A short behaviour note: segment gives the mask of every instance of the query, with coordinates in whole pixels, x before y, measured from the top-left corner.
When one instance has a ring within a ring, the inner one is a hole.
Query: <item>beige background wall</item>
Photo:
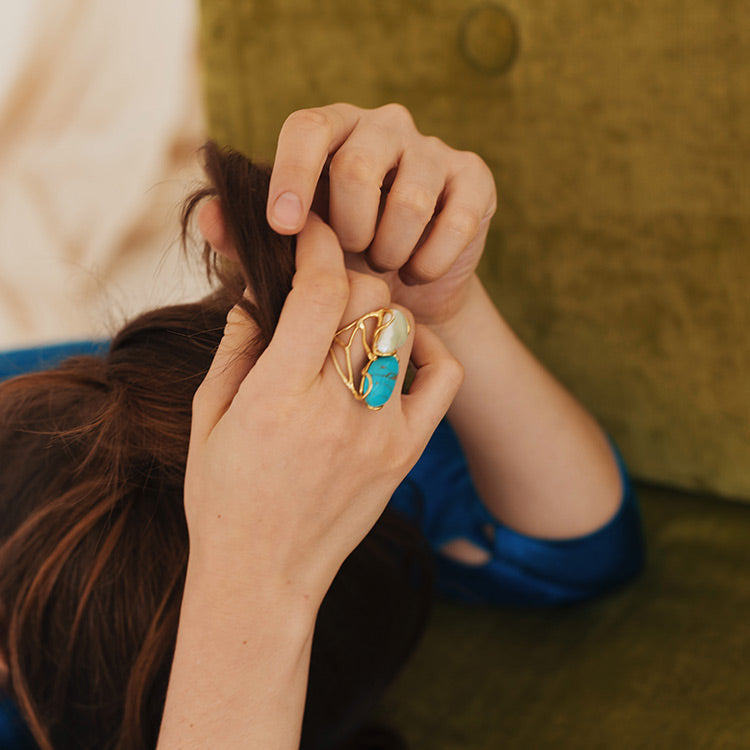
[[[202,0],[205,83],[211,131],[219,138],[270,160],[279,126],[290,110],[342,99],[369,107],[395,100],[410,106],[421,129],[481,154],[493,168],[502,200],[483,271],[500,309],[532,348],[599,417],[617,439],[637,477],[750,499],[750,314],[748,237],[750,226],[750,5],[741,0],[632,0],[610,4],[595,0],[508,0],[501,5],[453,0],[318,0],[314,3],[291,0]],[[498,71],[513,54],[514,36],[518,54],[507,71]]]
[[[105,2],[94,0],[0,0],[0,350],[81,338],[111,336],[128,316],[147,309],[204,293],[207,286],[199,268],[188,267],[179,250],[179,206],[190,182],[200,177],[194,153],[205,138],[197,80],[197,8],[195,0]]]

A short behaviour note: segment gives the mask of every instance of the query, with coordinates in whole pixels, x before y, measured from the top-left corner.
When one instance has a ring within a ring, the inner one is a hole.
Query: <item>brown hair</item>
[[[0,385],[0,612],[0,649],[9,663],[9,689],[41,750],[94,748],[143,749],[156,744],[176,635],[188,550],[188,539],[182,497],[193,394],[206,373],[221,336],[228,309],[241,300],[245,285],[252,287],[256,302],[241,301],[260,327],[257,340],[249,343],[258,354],[271,338],[294,272],[294,240],[274,233],[264,220],[269,174],[240,155],[208,144],[204,151],[210,186],[189,198],[183,212],[183,233],[198,202],[209,196],[219,197],[228,229],[240,256],[240,268],[216,258],[205,248],[206,263],[220,283],[216,292],[198,303],[164,308],[137,317],[116,335],[104,357],[74,357],[53,370],[15,378]],[[344,563],[322,606],[316,627],[303,732],[303,748],[360,747],[354,733],[412,648],[427,616],[431,587],[428,559],[420,535],[387,511],[367,538]]]

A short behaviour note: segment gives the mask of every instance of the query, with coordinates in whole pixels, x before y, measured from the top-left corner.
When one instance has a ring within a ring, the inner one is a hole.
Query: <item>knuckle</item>
[[[311,314],[318,313],[325,314],[338,311],[346,304],[349,294],[349,285],[345,278],[327,273],[324,271],[320,271],[306,280],[305,289],[305,303],[311,307]]]
[[[327,114],[320,109],[316,108],[298,110],[290,114],[285,121],[282,130],[287,130],[292,129],[303,133],[322,130],[329,135],[332,134],[333,126]]]
[[[436,136],[432,135],[428,136],[424,136],[424,142],[426,149],[436,154],[440,154],[446,151],[453,151],[453,149],[446,144],[443,140]]]
[[[441,262],[428,254],[419,254],[410,261],[409,268],[410,274],[422,283],[427,283],[438,280],[449,270],[451,263],[451,259]]]
[[[387,117],[387,118],[404,125],[415,128],[414,121],[410,111],[402,104],[393,102],[380,106],[376,111]]]
[[[337,180],[359,184],[366,184],[375,181],[379,183],[380,177],[377,172],[377,164],[372,153],[365,149],[342,148],[334,157],[331,163],[330,174]]]
[[[377,253],[373,253],[371,248],[366,253],[368,266],[376,273],[385,273],[399,270],[403,264],[403,260],[398,252],[388,248],[379,248]]]
[[[310,312],[310,317],[314,319],[319,316],[327,318],[331,315],[335,314],[339,314],[342,306],[332,297],[324,293],[324,289],[321,287],[318,294],[311,295],[308,304]]]
[[[353,273],[350,282],[350,297],[360,296],[372,300],[374,304],[384,305],[389,303],[390,299],[390,290],[387,283],[382,279],[367,274],[357,273]]]
[[[488,209],[484,216],[490,216],[494,214],[497,208],[497,193],[494,176],[490,168],[481,156],[473,152],[468,151],[460,152],[462,158],[466,164],[466,168],[475,175],[475,183],[482,186],[488,195]]]
[[[475,208],[468,206],[456,206],[446,214],[444,227],[446,232],[466,242],[470,240],[477,234],[482,218],[480,214]]]
[[[483,158],[473,151],[459,151],[460,156],[468,167],[476,171],[489,174],[490,172],[489,168]]]
[[[339,275],[333,276],[329,274],[324,274],[320,282],[318,295],[333,306],[339,307],[346,303],[348,299],[350,290],[348,282],[346,278]]]
[[[432,215],[434,211],[437,199],[434,193],[420,185],[412,184],[411,185],[393,189],[390,193],[388,199],[389,203],[400,212],[416,216],[421,219],[429,219]]]

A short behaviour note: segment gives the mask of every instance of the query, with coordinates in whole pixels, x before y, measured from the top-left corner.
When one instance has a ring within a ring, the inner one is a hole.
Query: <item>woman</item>
[[[148,313],[122,330],[104,358],[73,361],[53,371],[11,380],[0,391],[0,454],[10,470],[1,478],[0,647],[8,666],[8,691],[41,747],[353,747],[369,708],[410,650],[424,620],[431,584],[416,524],[436,551],[438,586],[465,599],[539,604],[571,601],[598,594],[633,576],[641,562],[638,512],[611,445],[594,421],[529,354],[498,315],[475,273],[496,203],[492,177],[479,158],[418,134],[407,112],[394,104],[370,112],[341,104],[294,113],[283,126],[271,179],[239,157],[208,149],[207,169],[214,186],[187,203],[218,262],[221,289],[204,303]],[[392,393],[372,402],[376,378],[366,373],[389,358]],[[401,392],[409,359],[417,370],[407,392]]]

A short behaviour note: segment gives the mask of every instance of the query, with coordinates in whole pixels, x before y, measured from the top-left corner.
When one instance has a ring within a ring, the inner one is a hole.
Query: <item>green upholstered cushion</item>
[[[636,582],[599,600],[567,608],[533,612],[471,607],[445,602],[438,603],[424,642],[382,706],[383,718],[402,730],[412,750],[652,750],[737,750],[750,747],[750,543],[750,507],[642,487],[641,492],[649,550],[648,568]]]
[[[602,420],[618,441],[636,474],[647,479],[749,499],[750,495],[750,347],[746,336],[750,324],[749,181],[750,15],[744,2],[713,0],[606,3],[599,0],[506,0],[503,5],[462,0],[202,0],[205,88],[211,132],[219,139],[269,159],[283,118],[295,108],[342,100],[370,107],[396,100],[410,107],[421,130],[480,153],[493,168],[502,201],[482,271],[499,307],[527,343]]]

